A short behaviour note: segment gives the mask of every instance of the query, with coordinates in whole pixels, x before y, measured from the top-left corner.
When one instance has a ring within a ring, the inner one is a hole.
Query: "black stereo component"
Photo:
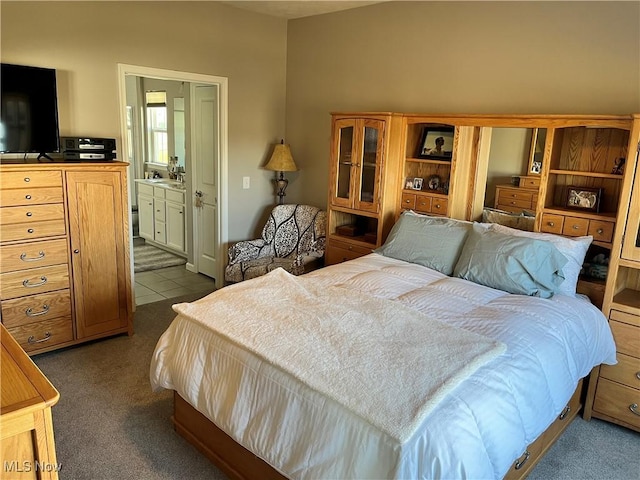
[[[116,160],[116,143],[115,139],[109,138],[70,137],[69,137],[61,137],[60,141],[61,149],[64,161],[76,161],[80,162],[84,161],[88,162],[97,161],[112,161]]]
[[[93,151],[98,150],[111,152],[116,150],[116,141],[112,138],[93,138],[71,137],[61,137],[61,151]]]
[[[65,150],[63,153],[63,159],[66,161],[114,161],[116,158],[116,153],[109,151],[74,151]]]

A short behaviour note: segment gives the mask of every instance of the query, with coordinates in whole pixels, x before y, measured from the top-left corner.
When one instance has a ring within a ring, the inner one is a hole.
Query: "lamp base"
[[[278,203],[280,205],[284,204],[285,191],[288,185],[288,180],[284,176],[284,172],[280,170],[279,176],[275,181],[277,189]]]

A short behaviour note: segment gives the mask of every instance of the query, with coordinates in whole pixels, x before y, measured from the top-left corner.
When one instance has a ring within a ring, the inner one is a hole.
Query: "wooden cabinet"
[[[28,353],[38,353],[70,345],[93,338],[131,331],[131,291],[126,189],[126,164],[115,162],[107,164],[21,164],[0,166],[0,193],[2,200],[0,211],[0,303],[2,322]]]
[[[51,408],[58,402],[59,394],[4,327],[0,324],[0,370],[2,381],[0,385],[0,461],[2,466],[3,478],[20,479],[42,479],[57,480],[60,466],[57,462]]]
[[[74,289],[76,333],[78,340],[112,332],[116,333],[128,330],[129,316],[128,299],[130,295],[128,240],[128,224],[125,219],[126,199],[122,193],[127,188],[123,172],[92,169],[85,171],[70,171],[66,173],[68,197],[69,230]]]
[[[402,116],[397,114],[375,113],[368,114],[358,113],[333,113],[332,118],[332,129],[330,163],[330,180],[327,217],[328,221],[325,263],[331,264],[368,253],[382,243],[394,222],[399,181],[399,150]]]
[[[621,185],[620,206],[617,214],[603,304],[603,311],[608,318],[616,343],[618,364],[613,366],[603,365],[592,371],[585,407],[585,418],[598,417],[640,432],[640,196],[640,164],[637,159],[640,148],[640,116],[635,116],[630,136],[629,152],[626,158],[624,180]]]
[[[161,247],[166,247],[177,253],[186,255],[186,229],[185,206],[185,194],[184,190],[151,185],[142,180],[136,181],[138,188],[139,232],[141,237]]]

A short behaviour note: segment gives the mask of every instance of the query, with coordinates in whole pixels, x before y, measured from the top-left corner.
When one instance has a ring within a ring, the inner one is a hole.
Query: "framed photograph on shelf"
[[[417,177],[413,179],[413,184],[412,188],[415,190],[422,190],[424,179],[422,178]]]
[[[413,189],[414,182],[414,178],[412,177],[407,177],[405,181],[404,189],[406,190],[410,190]]]
[[[600,211],[600,205],[603,192],[602,188],[583,187],[575,186],[567,186],[566,204],[566,208],[589,211],[597,213]]]
[[[454,132],[454,127],[445,127],[425,127],[422,134],[417,153],[418,158],[446,160],[452,160]]]

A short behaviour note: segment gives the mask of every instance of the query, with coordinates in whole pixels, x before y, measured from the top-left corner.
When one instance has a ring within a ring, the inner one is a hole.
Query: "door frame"
[[[217,231],[218,258],[224,258],[224,246],[228,241],[228,78],[203,74],[170,70],[118,63],[119,106],[121,138],[120,152],[127,152],[129,147],[128,143],[126,125],[126,91],[125,76],[130,75],[167,80],[181,81],[191,83],[215,85],[219,87],[219,124],[220,158],[217,166],[218,182],[217,198],[218,220]],[[198,265],[194,253],[200,250],[197,236],[192,235],[192,247],[193,263],[187,265],[187,269],[198,272]],[[224,262],[220,261],[218,266],[216,276],[216,286],[222,286],[224,282]],[[133,252],[133,237],[132,226],[131,197],[128,201],[130,251]],[[135,188],[133,188],[134,178],[132,174],[132,165],[128,165],[128,179],[130,191],[135,192]],[[134,257],[130,255],[130,264],[132,279],[134,274]],[[193,197],[193,182],[191,182],[192,187],[189,193]],[[189,141],[194,141],[190,135]],[[134,285],[132,281],[132,290]]]

